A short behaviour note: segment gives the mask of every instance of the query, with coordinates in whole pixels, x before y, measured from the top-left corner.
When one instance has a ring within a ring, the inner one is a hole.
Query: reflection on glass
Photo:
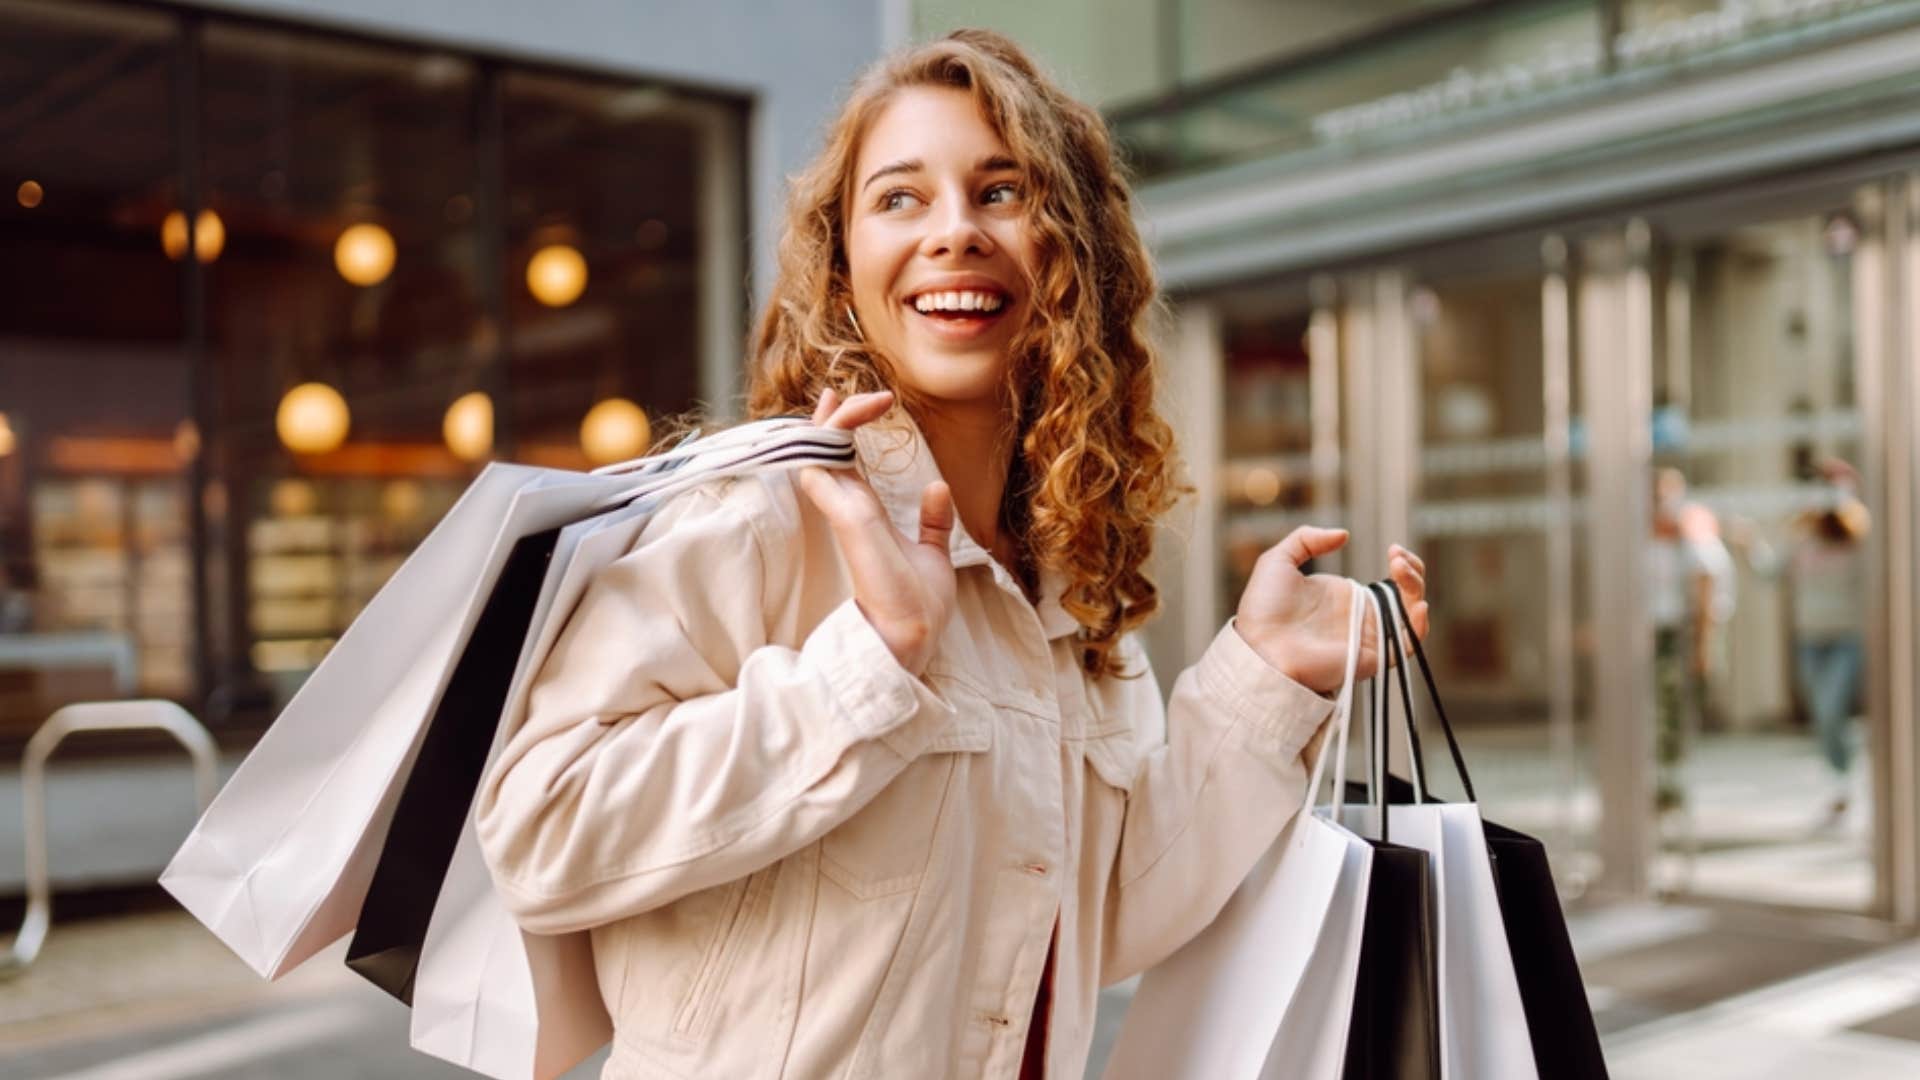
[[[1327,54],[1256,80],[1224,82],[1215,90],[1115,113],[1117,131],[1141,174],[1153,175],[1332,145],[1350,146],[1420,136],[1458,118],[1545,98],[1560,88],[1591,79],[1602,67],[1600,7],[1591,0],[1547,0],[1541,3],[1501,6],[1467,13],[1348,50]]]
[[[188,411],[178,264],[162,248],[163,224],[180,204],[170,129],[172,21],[153,13],[68,4],[0,0],[0,100],[6,103],[0,127],[0,174],[13,178],[0,215],[0,408],[6,411],[0,445],[0,742],[23,739],[60,705],[82,700],[188,694],[192,683],[190,588],[183,466],[173,435]],[[213,231],[199,230],[203,259],[219,254]]]
[[[1549,529],[1570,524],[1556,519],[1547,492],[1543,295],[1540,272],[1516,269],[1436,279],[1408,292],[1408,314],[1416,329],[1422,403],[1419,473],[1413,513],[1413,544],[1428,564],[1430,593],[1445,600],[1434,607],[1429,654],[1473,769],[1477,792],[1490,817],[1548,840],[1557,872],[1570,882],[1591,875],[1598,808],[1585,736],[1553,732],[1554,673],[1579,665],[1557,664],[1548,651],[1551,640]],[[1442,791],[1461,793],[1444,768],[1438,776]]]
[[[1657,515],[1669,516],[1689,588],[1654,597],[1669,638],[1662,688],[1673,780],[1661,820],[1664,848],[1657,881],[1666,888],[1841,909],[1863,909],[1872,898],[1871,793],[1862,727],[1867,544],[1874,522],[1858,486],[1862,423],[1853,383],[1851,256],[1859,230],[1847,213],[1836,212],[1742,226],[1680,241],[1662,271],[1666,343],[1656,368],[1656,399],[1669,421],[1656,425]]]
[[[1461,0],[1389,0],[1361,5],[1328,4],[1321,0],[1174,0],[1180,22],[1179,39],[1184,49],[1180,75],[1187,80],[1202,80],[1235,72],[1281,56],[1306,53],[1407,18],[1464,6]]]
[[[450,403],[482,386],[489,362],[476,222],[447,214],[448,203],[478,190],[479,155],[473,130],[478,79],[471,62],[442,54],[339,41],[312,35],[213,23],[204,36],[201,113],[206,200],[226,221],[226,250],[206,271],[208,337],[224,425],[209,438],[211,466],[228,498],[214,537],[232,587],[226,603],[229,632],[215,698],[225,709],[262,718],[282,704],[469,477],[472,466],[446,446],[441,427]],[[395,518],[384,513],[377,489],[388,482],[416,483],[425,491],[412,513]]]
[[[1225,358],[1221,489],[1224,549],[1219,600],[1228,612],[1241,594],[1257,557],[1298,525],[1312,520],[1319,524],[1338,525],[1316,509],[1315,475],[1312,454],[1314,431],[1313,360],[1310,341],[1311,313],[1294,296],[1284,292],[1221,297]]]
[[[1371,20],[1398,17],[1426,4],[1333,5],[1297,3],[1246,5],[1192,0],[1183,23],[1195,75],[1211,83],[1162,89],[1155,101],[1117,107],[1113,116],[1119,136],[1142,174],[1152,176],[1260,157],[1339,152],[1429,138],[1483,121],[1510,121],[1518,111],[1550,108],[1662,79],[1694,78],[1704,66],[1745,63],[1910,24],[1920,15],[1920,0],[1814,0],[1768,3],[1745,0],[1632,0],[1612,5],[1590,0],[1541,0],[1535,3],[1463,5],[1459,12],[1432,21],[1415,19],[1360,42],[1242,73],[1227,69],[1283,40],[1341,37]],[[1619,24],[1609,39],[1603,11],[1616,9]]]
[[[505,80],[505,174],[508,190],[507,248],[512,367],[508,383],[517,439],[513,457],[543,464],[583,467],[638,455],[648,440],[648,419],[687,412],[696,404],[701,296],[703,161],[712,140],[727,138],[732,119],[722,109],[657,88],[546,74],[513,73]]]

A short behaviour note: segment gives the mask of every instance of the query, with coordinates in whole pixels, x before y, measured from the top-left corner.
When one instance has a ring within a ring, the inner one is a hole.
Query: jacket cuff
[[[922,754],[938,733],[950,725],[956,714],[952,706],[901,665],[850,597],[818,624],[802,646],[801,655],[823,673],[836,713],[849,725],[856,740],[878,739],[909,762]]]
[[[1197,671],[1201,687],[1229,714],[1277,745],[1281,753],[1291,758],[1301,752],[1333,710],[1334,702],[1275,669],[1248,644],[1230,619],[1199,659]]]

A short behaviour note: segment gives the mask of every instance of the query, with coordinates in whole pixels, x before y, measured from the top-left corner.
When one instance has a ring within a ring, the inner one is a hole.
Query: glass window
[[[1441,125],[1540,100],[1590,78],[1602,68],[1601,21],[1594,0],[1547,0],[1539,4],[1509,5],[1448,19],[1256,78],[1230,80],[1183,100],[1115,112],[1113,120],[1143,173],[1151,175],[1321,147],[1354,147],[1429,134]]]
[[[570,76],[516,73],[505,79],[505,173],[508,190],[506,277],[512,362],[508,383],[517,441],[512,454],[521,460],[583,468],[638,456],[649,443],[653,422],[696,406],[706,248],[707,200],[738,198],[738,192],[708,184],[708,161],[731,146],[734,128],[729,111],[655,87],[618,84]]]
[[[130,6],[0,0],[0,164],[5,304],[0,304],[0,740],[22,738],[60,703],[146,694],[181,699],[214,728],[256,728],[270,719],[488,460],[504,457],[574,468],[644,450],[648,420],[694,407],[704,368],[742,338],[742,113],[739,103],[679,94],[648,84],[509,68],[439,51],[208,17],[183,34],[179,16]],[[198,210],[188,223],[188,163]]]
[[[172,20],[143,12],[17,0],[0,1],[0,179],[0,291],[0,598],[0,739],[24,738],[57,706],[77,700],[188,693],[193,677],[185,472],[189,382],[181,299],[185,229],[171,128],[176,46]],[[218,243],[202,230],[203,248]]]
[[[1183,81],[1206,80],[1281,57],[1309,52],[1381,27],[1426,14],[1462,6],[1461,0],[1383,0],[1357,5],[1330,4],[1320,0],[1162,0],[1178,4],[1183,51],[1180,75]]]
[[[279,707],[447,506],[491,448],[488,438],[459,455],[443,439],[443,420],[453,401],[486,388],[494,338],[482,287],[484,245],[477,216],[476,75],[471,62],[450,55],[335,41],[296,33],[214,24],[205,33],[200,107],[206,204],[225,226],[226,246],[206,267],[208,340],[221,423],[212,441],[219,500],[215,539],[229,582],[220,705],[235,709]]]
[[[1662,849],[1655,879],[1662,887],[1838,909],[1864,910],[1874,897],[1871,745],[1865,730],[1870,553],[1874,522],[1863,483],[1865,424],[1855,390],[1853,260],[1863,229],[1843,205],[1824,212],[1712,226],[1675,237],[1658,276],[1663,332],[1655,372],[1655,562],[1666,570],[1653,595]]]
[[[914,4],[914,25],[917,40],[931,39],[962,27],[988,27],[1012,36],[1078,97],[1097,103],[1136,100],[1170,90],[1175,80],[1174,62],[1163,36],[1164,9],[1177,0],[1058,0],[1040,5],[1027,0],[922,0]]]

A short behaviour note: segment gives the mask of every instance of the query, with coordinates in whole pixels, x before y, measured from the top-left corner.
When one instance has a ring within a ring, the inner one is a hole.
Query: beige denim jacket
[[[527,721],[483,782],[479,831],[498,886],[525,928],[542,933],[590,928],[599,983],[617,1030],[607,1078],[1017,1077],[1050,943],[1054,962],[1044,1075],[1079,1080],[1091,1041],[1098,988],[1149,968],[1205,926],[1302,801],[1304,751],[1331,703],[1272,669],[1227,625],[1164,701],[1137,640],[1119,646],[1136,679],[1086,677],[1051,575],[1037,608],[982,547],[955,527],[956,612],[922,678],[900,666],[851,600],[850,580],[827,522],[786,474],[716,483],[679,497],[656,513],[637,546],[593,582],[536,682]],[[899,410],[856,433],[861,466],[899,529],[916,536],[920,490],[939,474],[918,432]]]

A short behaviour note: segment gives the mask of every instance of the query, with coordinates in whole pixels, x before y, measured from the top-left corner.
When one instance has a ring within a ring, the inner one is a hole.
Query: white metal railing
[[[193,759],[198,805],[203,812],[217,788],[217,756],[214,742],[204,726],[183,708],[171,701],[147,699],[141,700],[73,704],[55,711],[28,741],[22,764],[23,816],[28,902],[24,921],[7,954],[0,956],[0,979],[16,977],[35,961],[48,935],[51,916],[51,888],[47,849],[45,778],[46,764],[54,749],[69,735],[81,731],[124,730],[158,730],[168,732],[184,746]]]

